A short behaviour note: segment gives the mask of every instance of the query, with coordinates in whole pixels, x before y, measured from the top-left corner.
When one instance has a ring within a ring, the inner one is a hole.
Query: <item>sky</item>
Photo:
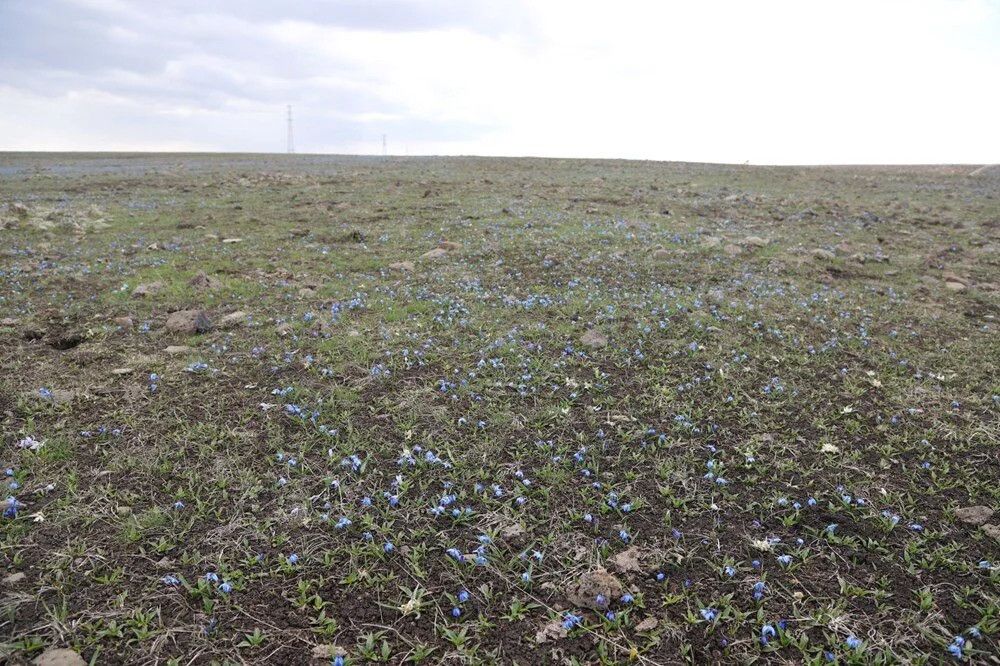
[[[647,159],[760,164],[1000,163],[1000,0],[324,0],[0,0],[0,150],[215,151],[286,152],[286,104],[291,106],[296,153],[382,154],[384,134],[389,155],[494,155]]]

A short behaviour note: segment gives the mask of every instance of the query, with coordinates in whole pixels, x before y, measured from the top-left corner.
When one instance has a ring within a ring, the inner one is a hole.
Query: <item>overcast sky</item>
[[[292,104],[296,152],[379,154],[385,133],[390,154],[524,155],[766,163],[981,163],[1000,162],[1000,0],[613,0],[0,0],[0,150],[161,150],[285,152],[285,104]]]

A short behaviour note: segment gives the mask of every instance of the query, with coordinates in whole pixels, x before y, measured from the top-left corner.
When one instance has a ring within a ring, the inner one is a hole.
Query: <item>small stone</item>
[[[747,236],[744,240],[744,244],[755,247],[764,247],[768,245],[768,241],[765,239],[758,236]]]
[[[500,537],[505,540],[510,541],[516,541],[525,535],[526,532],[524,528],[519,524],[514,523],[503,527],[500,532]]]
[[[347,656],[348,652],[343,648],[335,644],[321,644],[313,647],[311,657],[314,663],[320,663],[328,665],[334,658]]]
[[[569,632],[567,628],[563,626],[562,622],[558,620],[553,620],[540,628],[536,633],[535,640],[537,644],[542,644],[551,641],[562,639],[567,637]]]
[[[185,345],[171,345],[166,347],[164,351],[170,355],[177,355],[186,353],[192,351],[192,347]]]
[[[663,248],[659,248],[654,250],[652,254],[653,258],[661,261],[670,259],[671,253],[667,250]]]
[[[580,341],[582,344],[593,349],[601,348],[608,344],[608,339],[598,331],[595,329],[589,329],[581,336]]]
[[[743,248],[741,246],[733,244],[728,244],[723,247],[724,251],[727,255],[734,256],[741,254],[743,252]]]
[[[290,324],[286,323],[283,323],[276,328],[276,332],[278,335],[283,337],[292,334],[293,330]]]
[[[132,318],[127,316],[117,317],[112,321],[116,326],[121,328],[127,330],[134,328],[134,322]]]
[[[3,582],[5,585],[12,586],[22,581],[26,578],[26,574],[23,572],[16,572],[7,575],[3,578]]]
[[[87,662],[77,653],[71,649],[61,648],[54,648],[45,651],[32,662],[37,666],[87,666]]]
[[[308,287],[303,287],[298,290],[297,295],[304,298],[306,297],[310,297],[315,295],[315,291]]]
[[[439,248],[449,251],[456,251],[461,249],[461,245],[459,243],[450,241],[441,241],[438,245]]]
[[[548,254],[543,257],[543,263],[551,265],[559,265],[561,262],[559,258],[555,255],[551,254]]]
[[[222,317],[219,322],[219,328],[224,329],[232,329],[246,324],[249,315],[243,311],[236,311]]]
[[[203,310],[182,310],[171,313],[166,320],[165,327],[168,332],[190,334],[207,332],[212,326],[211,322]]]
[[[133,298],[141,298],[160,293],[164,288],[164,284],[158,281],[152,283],[144,284],[140,284],[133,290],[132,295]]]
[[[831,251],[820,248],[816,248],[811,251],[810,254],[813,258],[824,260],[831,260],[835,259],[835,254]]]
[[[983,532],[988,536],[1000,542],[1000,525],[992,524],[983,524],[982,527]]]
[[[704,247],[711,248],[717,247],[722,244],[722,238],[715,236],[706,236],[702,238],[701,243]]]
[[[17,325],[18,321],[16,318],[10,317],[6,317],[0,320],[0,326],[8,327],[12,327]]]
[[[642,552],[639,548],[632,546],[626,550],[615,555],[611,560],[612,566],[621,573],[640,573],[643,569],[641,562]]]
[[[994,510],[986,506],[980,505],[966,507],[960,508],[955,511],[956,517],[963,523],[974,525],[982,525],[988,522],[994,514]]]
[[[111,374],[118,376],[121,376],[130,374],[135,370],[125,367],[127,368],[116,368],[111,371]]]
[[[960,282],[949,281],[945,283],[945,287],[949,290],[955,292],[962,292],[967,290],[968,288],[966,285]]]
[[[652,631],[656,629],[658,625],[658,620],[654,617],[648,617],[637,624],[634,629],[638,632],[647,632]]]
[[[222,240],[222,243],[227,244],[232,244],[241,242],[244,240],[241,238],[226,238]]]
[[[426,252],[419,257],[420,259],[427,260],[437,259],[445,257],[449,254],[448,250],[438,247]]]
[[[221,280],[214,276],[209,276],[203,271],[199,271],[196,275],[189,280],[188,284],[198,290],[212,290],[221,288],[223,286]]]
[[[566,597],[575,606],[588,608],[599,611],[607,610],[609,604],[620,597],[623,589],[620,581],[603,568],[585,573],[566,589]]]
[[[400,271],[405,272],[414,270],[415,264],[411,261],[403,261],[399,262],[395,262],[388,265],[389,269],[395,271]]]

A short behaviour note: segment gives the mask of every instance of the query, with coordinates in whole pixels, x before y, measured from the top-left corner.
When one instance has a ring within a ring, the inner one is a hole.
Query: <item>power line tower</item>
[[[295,152],[293,139],[292,114],[291,105],[287,105],[287,153],[292,154]]]

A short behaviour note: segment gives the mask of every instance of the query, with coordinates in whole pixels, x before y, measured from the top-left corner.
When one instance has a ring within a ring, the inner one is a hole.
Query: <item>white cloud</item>
[[[88,0],[89,19],[65,19],[76,30],[100,24],[113,51],[80,53],[81,63],[74,71],[72,52],[49,62],[27,44],[10,46],[30,53],[34,65],[0,77],[8,86],[0,122],[19,124],[24,130],[1,138],[0,148],[148,148],[182,144],[222,150],[282,150],[284,103],[295,105],[297,145],[301,151],[380,152],[383,132],[393,152],[615,157],[764,163],[983,162],[1000,160],[1000,134],[993,130],[1000,91],[993,83],[1000,66],[1000,6],[988,0],[845,0],[835,3],[790,1],[620,2],[616,4],[560,0],[490,5],[492,14],[458,13],[447,2],[373,3],[382,18],[348,14],[339,3],[331,21],[317,15],[317,5],[283,14],[269,4],[195,3],[184,13],[170,6]]]

